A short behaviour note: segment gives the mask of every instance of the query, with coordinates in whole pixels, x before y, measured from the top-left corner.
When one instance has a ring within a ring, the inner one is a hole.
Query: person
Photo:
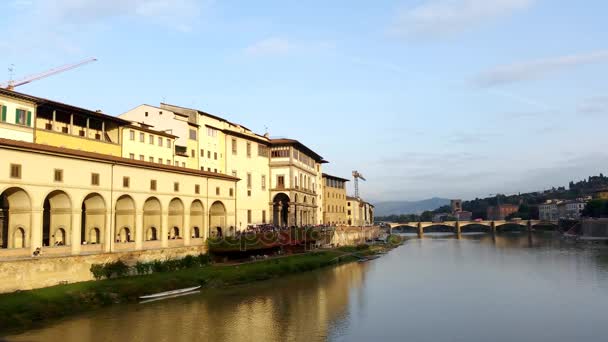
[[[40,256],[41,252],[41,248],[39,247],[37,247],[35,251],[33,253],[33,257],[37,257]]]

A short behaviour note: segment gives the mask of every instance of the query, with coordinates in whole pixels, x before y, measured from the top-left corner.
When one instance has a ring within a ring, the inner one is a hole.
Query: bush
[[[135,266],[136,273],[139,275],[144,275],[148,274],[152,272],[152,263],[138,262],[137,262]]]
[[[96,280],[115,278],[123,277],[129,275],[130,267],[120,260],[114,262],[103,264],[95,264],[91,266],[90,270]]]
[[[104,278],[105,276],[104,264],[93,264],[92,266],[91,264],[90,270],[96,280],[100,280]]]
[[[145,275],[153,273],[177,271],[179,270],[206,266],[210,264],[211,260],[210,256],[206,254],[200,254],[197,256],[187,256],[181,259],[171,259],[163,261],[157,260],[150,262],[137,262],[134,267],[130,267],[120,260],[114,262],[103,264],[92,264],[90,270],[96,280],[124,277],[130,274]]]

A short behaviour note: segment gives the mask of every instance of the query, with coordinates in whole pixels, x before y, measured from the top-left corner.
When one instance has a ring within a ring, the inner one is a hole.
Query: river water
[[[54,323],[44,328],[9,337],[8,341],[249,341],[447,341],[608,341],[608,250],[601,247],[581,247],[552,238],[551,234],[503,233],[494,239],[489,235],[464,235],[460,240],[439,234],[427,234],[423,240],[412,239],[382,258],[366,263],[355,263],[274,280],[143,305],[123,305],[100,310]]]

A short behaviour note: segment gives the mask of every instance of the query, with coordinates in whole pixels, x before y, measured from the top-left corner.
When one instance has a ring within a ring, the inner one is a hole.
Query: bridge
[[[549,225],[557,227],[555,222],[536,220],[520,220],[516,221],[498,220],[486,220],[484,221],[457,221],[435,222],[414,222],[404,223],[384,222],[384,224],[389,226],[392,231],[393,229],[408,230],[415,229],[419,237],[423,237],[425,230],[431,230],[435,232],[439,231],[446,232],[453,232],[457,235],[459,235],[463,232],[471,232],[486,231],[490,231],[494,234],[498,231],[508,226],[519,226],[528,230],[529,231],[533,230],[534,226],[542,225],[545,226]]]

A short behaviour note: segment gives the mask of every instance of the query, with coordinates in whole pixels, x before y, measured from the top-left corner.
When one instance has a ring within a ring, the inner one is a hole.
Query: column
[[[491,221],[490,225],[491,227],[492,235],[495,235],[496,233],[496,226],[495,221]]]
[[[288,204],[288,216],[286,224],[288,226],[292,226],[296,225],[296,215],[297,217],[295,205]]]
[[[105,121],[102,121],[102,132],[101,141],[105,141]]]
[[[55,129],[56,119],[56,111],[54,110],[52,114],[52,120],[51,129],[53,130]]]
[[[86,125],[85,136],[87,138],[89,138],[89,121],[91,119],[87,117],[86,121]]]
[[[461,229],[459,221],[456,221],[455,224],[455,230],[457,239],[460,239],[461,237]]]
[[[169,216],[168,211],[165,211],[161,213],[162,226],[160,230],[161,247],[163,248],[167,248],[168,246],[169,221]]]
[[[422,226],[422,223],[420,222],[418,222],[417,227],[418,238],[423,238],[424,234]]]
[[[73,123],[74,115],[72,114],[70,114],[70,121],[69,134],[73,134]]]
[[[72,212],[71,231],[71,254],[76,255],[80,254],[81,250],[81,229],[82,221],[81,223],[82,211],[80,210],[75,210]]]
[[[143,248],[144,233],[143,228],[143,212],[138,210],[136,210],[135,217],[135,233],[134,231],[135,239],[135,250],[142,250]]]
[[[43,231],[42,222],[43,210],[38,208],[32,210],[32,222],[30,230],[30,248],[32,253],[38,248],[42,248],[42,229]]]
[[[188,211],[184,211],[184,218],[183,222],[184,226],[183,229],[184,233],[183,237],[184,241],[184,246],[190,246],[191,242],[191,234],[192,229],[190,221],[190,212]]]
[[[113,207],[109,210],[107,210],[106,214],[105,225],[103,233],[103,252],[110,253],[113,249],[114,240],[113,235],[114,226],[113,213]]]

